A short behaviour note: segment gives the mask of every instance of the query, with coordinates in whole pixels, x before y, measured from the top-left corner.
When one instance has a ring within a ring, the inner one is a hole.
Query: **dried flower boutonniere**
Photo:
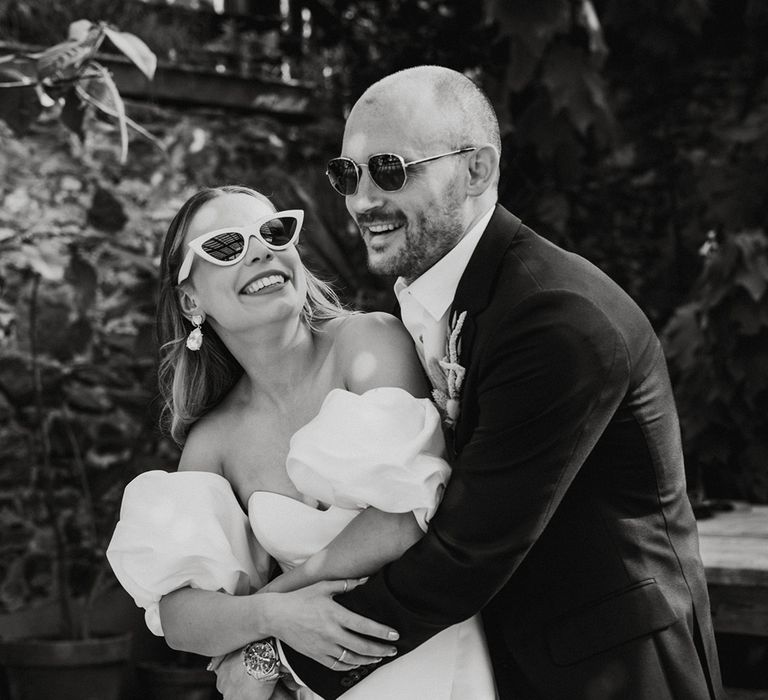
[[[465,368],[458,363],[461,349],[461,331],[468,312],[464,311],[459,314],[454,312],[449,326],[446,347],[446,354],[438,363],[445,380],[445,389],[439,388],[433,389],[433,399],[442,413],[444,421],[448,426],[453,427],[458,419],[460,402],[461,390],[465,375]]]

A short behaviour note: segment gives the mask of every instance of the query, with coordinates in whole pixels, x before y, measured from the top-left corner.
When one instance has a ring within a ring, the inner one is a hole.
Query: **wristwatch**
[[[254,641],[245,646],[242,653],[243,664],[249,676],[259,681],[267,682],[286,677],[288,673],[281,671],[281,662],[278,654],[276,641],[273,637]]]

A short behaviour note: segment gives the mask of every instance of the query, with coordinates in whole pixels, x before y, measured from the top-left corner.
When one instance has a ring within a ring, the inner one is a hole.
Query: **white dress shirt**
[[[460,280],[477,245],[494,211],[494,204],[472,227],[457,245],[408,286],[401,277],[395,282],[394,289],[400,306],[402,322],[413,338],[420,359],[434,388],[445,389],[445,379],[437,363],[444,357],[448,328],[448,312],[453,302]]]

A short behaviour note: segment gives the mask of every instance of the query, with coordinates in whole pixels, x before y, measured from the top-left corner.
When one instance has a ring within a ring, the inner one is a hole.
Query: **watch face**
[[[260,680],[269,680],[277,672],[279,665],[279,659],[274,645],[268,641],[253,642],[246,646],[243,651],[243,662],[247,672],[251,676]]]

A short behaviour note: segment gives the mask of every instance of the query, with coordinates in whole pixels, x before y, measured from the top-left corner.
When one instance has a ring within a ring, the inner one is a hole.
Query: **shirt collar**
[[[495,204],[480,218],[455,246],[431,267],[409,285],[400,277],[395,281],[394,290],[402,308],[403,302],[401,296],[407,291],[410,296],[426,310],[435,321],[440,320],[452,303],[460,280],[473,253],[495,209]]]

